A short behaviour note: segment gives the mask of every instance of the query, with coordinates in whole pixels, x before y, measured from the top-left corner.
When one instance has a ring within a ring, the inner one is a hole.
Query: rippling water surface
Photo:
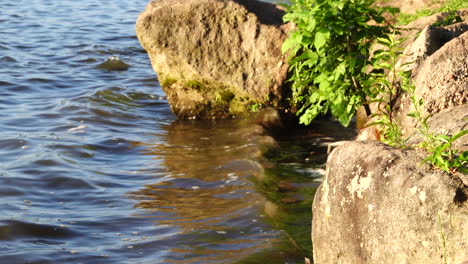
[[[147,0],[108,1],[98,0],[63,1],[35,0],[31,1],[5,1],[0,12],[0,263],[297,263],[310,254],[310,201],[324,169],[297,164],[313,154],[300,139],[280,141],[280,147],[260,157],[261,145],[243,131],[250,126],[246,121],[176,121],[169,108],[146,54],[137,41],[134,31],[135,18],[145,7]],[[321,144],[328,139],[320,134],[306,145],[322,152]]]

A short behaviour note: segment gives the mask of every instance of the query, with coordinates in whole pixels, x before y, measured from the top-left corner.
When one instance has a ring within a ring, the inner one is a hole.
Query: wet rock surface
[[[173,111],[180,118],[222,118],[245,115],[260,105],[279,106],[284,96],[283,85],[286,78],[288,66],[280,49],[287,32],[293,25],[282,23],[283,10],[272,4],[250,0],[225,1],[213,0],[157,0],[149,3],[145,11],[139,16],[136,27],[137,35],[142,46],[146,49]]]

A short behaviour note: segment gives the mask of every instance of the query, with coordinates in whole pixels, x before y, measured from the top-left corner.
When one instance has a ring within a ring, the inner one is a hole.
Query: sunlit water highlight
[[[147,0],[107,1],[98,0],[64,1],[6,1],[0,11],[0,263],[298,263],[310,253],[310,205],[313,193],[323,172],[323,166],[305,166],[312,150],[323,155],[322,143],[331,139],[320,133],[307,141],[298,138],[281,141],[281,147],[259,158],[259,144],[242,132],[248,125],[242,121],[175,121],[147,57],[135,37],[134,26],[137,15],[144,9]]]

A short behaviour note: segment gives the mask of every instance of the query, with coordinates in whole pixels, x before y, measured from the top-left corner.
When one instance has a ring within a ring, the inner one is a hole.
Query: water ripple
[[[288,241],[263,214],[263,206],[268,203],[252,181],[265,173],[260,165],[250,157],[257,150],[251,140],[236,133],[240,123],[233,121],[213,123],[176,121],[153,71],[147,55],[138,42],[134,30],[135,19],[148,2],[137,0],[110,2],[101,0],[61,1],[37,0],[26,5],[21,1],[5,1],[0,11],[0,200],[0,263],[16,264],[31,263],[110,263],[230,263],[263,252],[270,252],[281,241]],[[264,263],[265,258],[245,263]],[[289,246],[283,252],[297,252]],[[278,263],[285,263],[278,254]]]

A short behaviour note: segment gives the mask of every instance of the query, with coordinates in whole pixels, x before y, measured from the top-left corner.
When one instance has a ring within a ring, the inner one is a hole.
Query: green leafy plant
[[[374,0],[292,0],[290,5],[286,5],[287,13],[283,18],[286,22],[291,21],[295,23],[296,28],[283,43],[282,49],[283,53],[289,52],[290,58],[290,68],[292,87],[292,101],[297,106],[301,124],[309,124],[317,115],[329,112],[343,125],[348,126],[357,109],[362,105],[367,105],[367,97],[375,98],[377,94],[370,83],[368,69],[371,64],[370,58],[370,49],[374,40],[385,35],[389,32],[390,26],[381,25],[386,21],[382,15],[385,11],[396,12],[395,8],[383,8],[379,9],[372,7]],[[366,112],[370,115],[370,110],[366,106]]]
[[[397,63],[402,54],[402,49],[399,45],[405,40],[401,38],[396,40],[395,32],[384,38],[378,38],[377,44],[386,48],[376,51],[372,57],[372,63],[374,71],[371,75],[369,81],[373,83],[378,94],[376,98],[372,102],[377,103],[379,111],[370,116],[378,119],[370,125],[379,125],[380,129],[381,141],[389,145],[402,148],[406,146],[407,139],[403,137],[400,129],[393,113],[395,101],[402,89],[408,85],[409,79],[409,73],[397,68]]]
[[[448,172],[454,173],[457,171],[467,174],[468,172],[468,151],[464,151],[463,153],[459,154],[457,149],[453,149],[452,146],[453,142],[462,136],[468,134],[468,130],[463,130],[452,136],[442,135],[438,135],[434,136],[434,142],[435,147],[428,149],[430,155],[421,162],[428,162],[434,166]]]
[[[429,130],[428,120],[431,116],[422,114],[423,99],[417,99],[414,92],[415,87],[412,84],[407,91],[410,95],[414,111],[410,112],[408,115],[416,120],[418,125],[417,134],[423,137],[422,143],[419,143],[419,147],[427,151],[430,154],[421,162],[424,163],[428,162],[435,167],[451,173],[459,171],[468,175],[468,150],[461,153],[452,147],[453,142],[464,135],[468,134],[468,130],[460,130],[457,134],[450,136],[431,133]]]
[[[292,5],[285,5],[288,11],[283,20],[295,22],[296,27],[282,45],[283,53],[289,52],[292,89],[292,102],[298,109],[300,122],[307,125],[317,116],[329,112],[344,126],[348,126],[357,109],[364,104],[366,111],[370,116],[369,102],[379,104],[377,113],[371,114],[378,119],[373,125],[379,125],[383,142],[396,147],[406,147],[407,139],[403,137],[397,121],[393,114],[395,101],[401,91],[409,94],[415,110],[407,115],[416,119],[418,126],[417,132],[423,139],[419,146],[430,154],[422,161],[431,163],[433,166],[453,173],[457,171],[468,173],[468,152],[459,153],[452,146],[453,142],[468,133],[466,129],[452,136],[434,134],[429,131],[428,120],[430,116],[423,115],[423,99],[417,100],[414,86],[410,79],[409,73],[397,68],[397,62],[402,53],[399,47],[403,39],[397,40],[392,27],[379,24],[384,22],[383,13],[387,11],[393,13],[398,10],[391,8],[376,9],[372,7],[374,0],[292,0]],[[376,42],[384,48],[371,53],[371,48]],[[258,105],[253,103],[251,111],[257,110]],[[456,21],[456,16],[448,21]],[[456,0],[450,1],[458,4]]]

